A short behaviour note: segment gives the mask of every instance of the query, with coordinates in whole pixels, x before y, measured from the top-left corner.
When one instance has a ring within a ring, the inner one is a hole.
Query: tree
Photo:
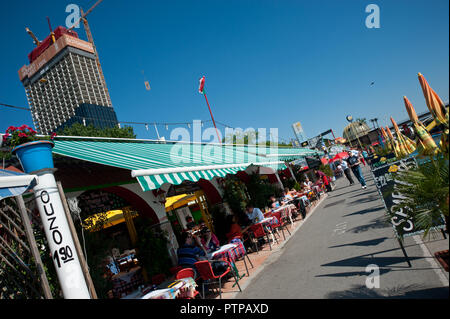
[[[136,137],[133,130],[132,126],[126,126],[122,128],[117,127],[107,128],[98,128],[90,124],[86,126],[79,123],[75,123],[71,126],[69,126],[59,130],[57,132],[58,135],[67,136],[78,136],[101,137],[124,138],[128,138],[135,139]]]

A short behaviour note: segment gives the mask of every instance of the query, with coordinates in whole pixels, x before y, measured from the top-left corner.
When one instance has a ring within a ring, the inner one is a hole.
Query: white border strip
[[[271,162],[248,163],[230,164],[218,165],[198,166],[194,166],[166,168],[151,169],[131,170],[131,177],[145,176],[167,174],[173,173],[194,172],[217,169],[223,169],[240,167],[254,165],[258,166],[280,164],[286,164],[281,161]]]

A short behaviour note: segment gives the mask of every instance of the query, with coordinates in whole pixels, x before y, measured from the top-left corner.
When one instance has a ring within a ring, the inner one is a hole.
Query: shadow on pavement
[[[347,200],[345,199],[341,199],[343,200],[338,200],[334,202],[330,203],[329,203],[322,208],[327,208],[332,206],[344,203]]]
[[[347,197],[349,198],[353,198],[361,196],[367,196],[369,194],[377,194],[378,196],[378,192],[376,191],[372,191],[367,189],[364,191],[361,190],[363,189],[357,189],[362,191],[352,196]],[[375,195],[370,195],[373,196]]]
[[[368,197],[355,200],[348,203],[349,206],[352,206],[364,203],[367,203],[381,199],[380,198],[377,194],[375,195],[369,195]],[[367,193],[364,195],[368,195]]]
[[[424,298],[431,299],[449,299],[449,288],[447,287],[429,288],[418,285],[408,285],[406,286],[400,286],[390,289],[370,289],[364,286],[356,286],[348,290],[331,292],[326,295],[325,298],[334,299],[377,299],[381,298],[398,299],[420,299]]]
[[[392,268],[404,268],[409,269],[405,257],[403,256],[379,257],[375,257],[372,255],[364,255],[360,256],[354,257],[320,265],[322,266],[339,267],[362,267],[365,269],[366,266],[370,264],[374,264],[381,268],[381,267]],[[423,257],[416,257],[408,256],[410,261],[420,259]],[[392,266],[397,264],[402,264],[405,266]]]
[[[348,272],[329,274],[317,275],[314,277],[343,277],[362,276],[366,276],[370,273],[363,271],[360,271],[356,272]],[[379,269],[380,276],[381,275],[382,275],[389,272],[390,270],[381,268],[383,269]]]
[[[370,240],[357,242],[346,244],[338,245],[329,247],[329,248],[333,248],[349,246],[375,246],[381,243],[387,239],[389,238],[387,237],[383,237],[381,238]]]
[[[382,207],[376,207],[364,209],[356,212],[345,215],[342,217],[346,217],[356,215],[362,215],[364,214],[373,212],[383,210],[384,208],[384,206],[380,206]]]
[[[364,225],[355,227],[349,230],[349,232],[358,233],[373,229],[379,229],[388,227],[391,225],[388,220],[386,216],[381,216],[371,221],[371,223]]]

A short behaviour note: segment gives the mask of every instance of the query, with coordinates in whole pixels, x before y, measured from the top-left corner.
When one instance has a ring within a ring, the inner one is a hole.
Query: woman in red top
[[[327,192],[330,192],[331,190],[331,188],[328,177],[322,171],[318,170],[314,170],[315,173],[318,178],[322,181],[325,186],[327,190]]]
[[[243,242],[246,249],[249,249],[252,245],[251,241],[248,235],[245,233],[250,226],[246,227],[243,230],[241,227],[237,222],[237,218],[235,214],[231,215],[228,215],[227,218],[228,231],[225,235],[229,243],[233,238],[238,238]]]

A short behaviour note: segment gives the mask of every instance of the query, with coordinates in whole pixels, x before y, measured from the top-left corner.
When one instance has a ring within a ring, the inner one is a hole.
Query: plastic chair
[[[195,279],[195,273],[193,269],[191,268],[182,268],[176,275],[176,279],[179,279],[191,277],[191,278]]]
[[[251,225],[249,229],[253,237],[257,239],[262,238],[266,238],[268,243],[269,243],[270,250],[272,250],[270,242],[268,235],[264,229],[263,225],[259,223],[257,224]],[[257,243],[256,241],[255,246],[257,251],[259,251],[259,248]]]
[[[286,237],[284,233],[284,231],[285,227],[288,232],[290,236],[291,234],[289,230],[283,222],[282,219],[281,214],[282,212],[280,211],[275,213],[272,216],[276,218],[278,221],[277,223],[272,225],[272,228],[276,230],[278,232],[279,229],[283,230],[282,231],[284,240],[286,240]]]
[[[203,280],[202,285],[202,293],[203,299],[205,296],[205,285],[207,285],[215,283],[219,283],[219,287],[220,299],[222,299],[222,278],[231,272],[233,276],[235,279],[240,291],[242,291],[238,282],[234,274],[231,270],[230,264],[228,262],[228,267],[226,271],[219,275],[215,275],[212,269],[211,265],[209,261],[205,260],[206,261],[199,261],[194,264],[200,275]]]

